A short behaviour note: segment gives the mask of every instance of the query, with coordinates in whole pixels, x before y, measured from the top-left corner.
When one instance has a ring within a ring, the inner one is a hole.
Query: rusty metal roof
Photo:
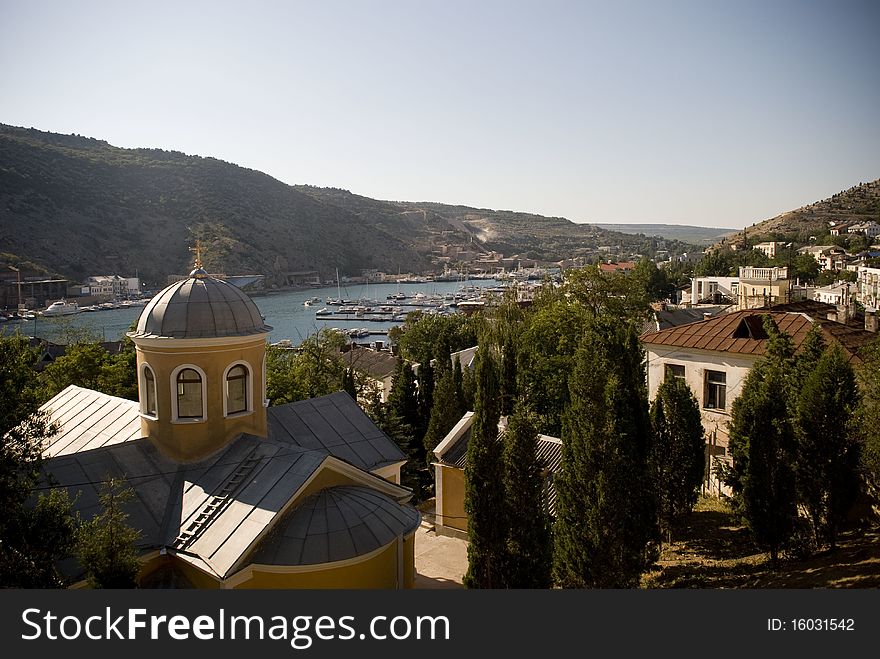
[[[877,339],[877,334],[823,318],[815,318],[803,312],[779,311],[762,309],[738,311],[667,329],[642,334],[641,341],[648,345],[692,348],[710,351],[761,356],[765,351],[767,339],[762,327],[763,316],[770,315],[780,330],[791,336],[795,349],[799,348],[814,324],[820,327],[826,342],[839,344],[847,353],[851,361],[859,361],[858,350]]]

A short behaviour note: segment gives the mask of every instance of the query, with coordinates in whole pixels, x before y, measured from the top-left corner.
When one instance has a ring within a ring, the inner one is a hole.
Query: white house
[[[866,266],[861,266],[858,271],[857,288],[857,295],[858,301],[866,307],[877,310],[880,305],[880,268],[874,268]]]
[[[709,303],[720,303],[725,299],[735,301],[738,297],[739,281],[739,277],[729,277],[708,276],[704,277],[694,277],[691,283],[690,304]]]
[[[870,239],[872,239],[880,235],[880,224],[872,220],[852,225],[849,229],[850,233],[861,233]]]
[[[837,283],[814,289],[812,299],[819,302],[835,305],[842,305],[848,302],[852,285],[848,282],[838,281]]]
[[[771,258],[775,258],[778,248],[784,243],[771,241],[772,242],[764,242],[756,244],[753,248],[757,250],[762,251],[767,257]]]
[[[827,319],[829,314],[837,315],[837,307],[810,301],[804,301],[769,309],[737,311],[689,324],[643,334],[641,338],[646,350],[649,398],[653,400],[662,381],[670,377],[683,378],[699,402],[706,439],[707,468],[703,488],[710,493],[720,494],[725,490],[714,474],[714,465],[719,461],[729,461],[728,430],[733,402],[740,394],[748,372],[765,351],[767,340],[763,327],[763,317],[769,314],[780,329],[790,335],[796,348],[800,347],[813,324],[819,326],[827,343],[839,343],[852,360],[858,361],[857,350],[877,338],[875,322],[873,332]]]

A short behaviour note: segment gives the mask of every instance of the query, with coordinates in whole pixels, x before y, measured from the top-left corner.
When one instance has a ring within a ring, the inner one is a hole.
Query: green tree
[[[650,310],[650,302],[643,278],[634,273],[615,272],[603,273],[598,266],[591,265],[574,271],[567,275],[564,284],[565,292],[569,299],[577,302],[595,316],[602,314],[628,321],[640,323],[646,319]]]
[[[124,481],[111,479],[103,484],[103,490],[99,496],[102,510],[90,520],[83,522],[77,532],[77,554],[81,564],[85,568],[88,581],[93,588],[134,588],[140,567],[139,552],[136,544],[142,534],[127,524],[128,515],[123,506],[135,496],[133,490],[125,485]]]
[[[39,410],[39,395],[35,369],[37,354],[22,336],[0,338],[0,507],[4,511],[0,518],[0,587],[35,588],[62,587],[63,579],[56,566],[58,561],[71,553],[75,525],[71,503],[65,490],[49,490],[39,494],[34,503],[29,503],[40,486],[42,475],[42,445],[58,431],[46,413]]]
[[[477,352],[475,368],[476,391],[474,416],[468,445],[465,472],[465,509],[468,520],[468,568],[463,581],[466,588],[502,588],[505,584],[506,550],[508,521],[505,514],[505,497],[503,483],[503,446],[498,437],[498,424],[500,416],[498,368],[490,350],[482,348]]]
[[[345,339],[337,332],[325,328],[305,340],[295,350],[274,346],[268,346],[266,352],[266,365],[267,395],[273,406],[330,394],[343,388],[343,379],[346,368],[338,356]]]
[[[357,401],[358,392],[355,380],[354,372],[353,368],[347,368],[345,371],[343,376],[342,389],[351,395]]]
[[[538,423],[543,432],[553,436],[560,436],[564,412],[568,406],[569,394],[568,378],[572,370],[576,351],[588,318],[587,311],[581,306],[558,300],[541,306],[530,318],[521,336],[517,368],[517,390],[520,397],[538,417]]]
[[[758,545],[762,550],[769,551],[772,565],[777,566],[779,552],[793,534],[797,513],[797,502],[794,469],[796,446],[793,427],[790,419],[786,379],[791,371],[781,366],[784,362],[770,358],[763,358],[756,363],[747,376],[740,395],[733,403],[729,447],[733,459],[732,476],[728,482],[738,500],[740,508]]]
[[[860,478],[859,474],[860,446],[854,435],[853,420],[859,398],[854,371],[839,346],[833,346],[825,352],[804,382],[797,403],[797,446],[796,475],[800,502],[806,507],[818,536],[821,532],[832,548],[836,547],[837,531],[858,492]]]
[[[698,402],[684,380],[679,378],[667,378],[659,387],[650,411],[653,434],[651,465],[657,498],[658,515],[661,529],[671,543],[673,528],[681,518],[690,513],[697,500],[705,469],[705,440]]]
[[[430,361],[419,365],[418,371],[417,390],[417,399],[419,415],[418,418],[418,425],[416,429],[417,438],[423,441],[426,434],[431,416],[434,398],[434,392],[436,384],[435,379],[436,377],[434,368]],[[441,357],[437,360],[443,360],[447,366],[449,361],[448,356],[444,359]]]
[[[537,433],[534,416],[518,405],[510,417],[503,446],[504,482],[507,516],[509,520],[506,556],[507,562],[504,574],[505,586],[509,588],[549,588],[552,583],[552,538],[544,485],[544,465],[537,459]]]
[[[453,369],[453,384],[457,401],[457,406],[463,413],[471,408],[467,405],[464,390],[464,376],[460,360],[456,358]]]
[[[648,464],[650,448],[650,427],[642,354],[635,329],[621,320],[605,316],[593,319],[588,326],[576,355],[573,373],[569,380],[570,404],[565,417],[561,473],[556,477],[555,578],[561,587],[629,588],[637,586],[639,577],[650,562],[654,542],[657,538],[656,508]]]
[[[396,434],[399,446],[408,455],[408,461],[403,470],[402,477],[403,485],[413,490],[414,501],[421,501],[425,495],[425,491],[431,479],[427,468],[425,447],[422,436],[418,434],[418,427],[421,422],[421,415],[412,368],[408,362],[399,356],[396,371],[392,379],[392,385],[388,396],[386,416],[389,424],[397,427]]]
[[[665,271],[657,267],[655,262],[647,258],[643,258],[637,263],[633,273],[634,278],[637,280],[644,290],[649,301],[653,301],[664,300],[670,297],[674,290],[674,286],[669,280]]]
[[[42,374],[42,380],[44,384],[44,400],[49,400],[69,386],[74,385],[89,389],[98,390],[102,375],[108,364],[110,356],[98,343],[74,343],[68,345],[64,353],[45,368]]]
[[[444,315],[436,315],[414,312],[407,315],[406,323],[395,334],[402,355],[412,361],[419,363],[427,363],[432,359],[476,345],[477,341],[475,319],[460,314]]]
[[[862,459],[865,473],[869,484],[869,488],[876,493],[880,485],[880,337],[862,351],[861,356],[863,360],[857,372],[860,389],[862,394],[856,417],[858,426],[858,430],[863,443]]]
[[[434,397],[431,415],[424,441],[427,459],[429,463],[433,460],[433,450],[462,417],[465,411],[462,407],[459,395],[455,388],[455,376],[447,360],[445,367],[438,363],[438,381],[434,391]]]

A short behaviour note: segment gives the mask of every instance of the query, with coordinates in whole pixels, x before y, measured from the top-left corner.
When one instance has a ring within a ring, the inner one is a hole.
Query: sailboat
[[[336,268],[337,290],[337,298],[326,298],[326,304],[335,306],[339,306],[343,304],[341,296],[341,291],[339,275],[338,268]]]

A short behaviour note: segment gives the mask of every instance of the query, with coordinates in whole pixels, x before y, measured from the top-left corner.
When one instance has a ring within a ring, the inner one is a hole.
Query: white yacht
[[[42,312],[42,316],[60,316],[80,313],[81,311],[77,302],[69,302],[63,299],[53,303]]]

